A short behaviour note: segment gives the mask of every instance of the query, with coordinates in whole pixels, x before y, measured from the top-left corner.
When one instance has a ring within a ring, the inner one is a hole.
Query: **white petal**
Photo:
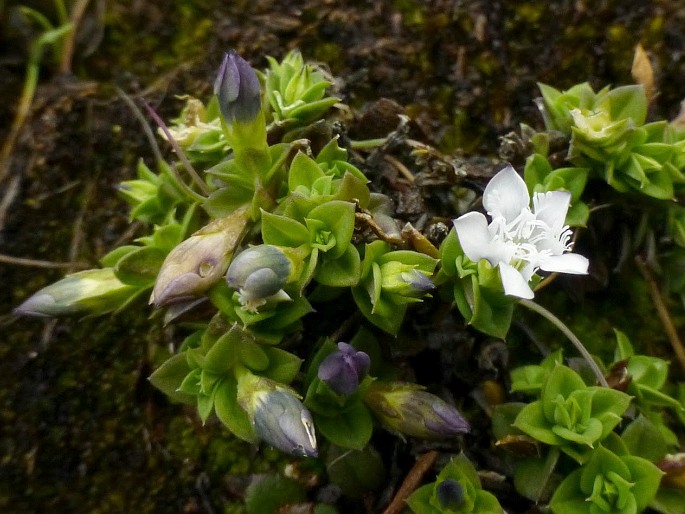
[[[531,299],[534,297],[534,293],[520,272],[518,271],[510,265],[500,261],[499,265],[500,275],[504,289],[506,295],[519,297],[520,298]]]
[[[477,262],[484,258],[489,259],[491,256],[491,245],[492,239],[488,228],[488,224],[484,215],[477,212],[470,212],[453,221],[454,223],[458,238],[465,255],[473,262]]]
[[[494,176],[490,181],[486,187],[483,196],[483,205],[486,210],[492,217],[503,216],[505,220],[509,223],[516,219],[523,210],[529,209],[530,199],[527,188],[525,183],[512,166],[509,165]]]
[[[565,191],[551,191],[544,193],[536,193],[533,199],[534,211],[537,219],[545,223],[554,230],[560,230],[564,225],[567,212],[570,204],[571,194]]]
[[[545,271],[566,273],[573,274],[587,274],[589,263],[588,259],[578,254],[571,253],[561,255],[549,256],[540,260],[539,264],[541,269]]]

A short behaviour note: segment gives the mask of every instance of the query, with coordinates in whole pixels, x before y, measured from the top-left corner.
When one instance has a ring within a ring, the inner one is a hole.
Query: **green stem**
[[[350,148],[356,150],[371,149],[379,147],[386,143],[389,139],[387,137],[383,138],[354,141],[350,141]]]
[[[558,328],[572,343],[586,361],[596,376],[599,383],[604,387],[609,387],[605,377],[596,362],[582,343],[568,327],[563,322],[547,309],[529,300],[520,299],[518,303],[539,314]]]

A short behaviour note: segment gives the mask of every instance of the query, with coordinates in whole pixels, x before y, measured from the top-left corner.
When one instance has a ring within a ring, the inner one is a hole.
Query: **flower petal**
[[[509,165],[494,176],[490,181],[486,187],[483,196],[483,204],[487,212],[493,217],[503,216],[508,224],[516,219],[523,210],[529,209],[530,197],[525,183],[512,166]]]
[[[565,220],[570,203],[571,198],[571,194],[565,191],[551,191],[544,193],[536,193],[533,198],[533,206],[536,219],[544,222],[554,231],[559,231],[565,224]]]
[[[534,293],[520,272],[510,265],[500,261],[499,265],[500,275],[504,289],[506,295],[519,297],[520,298],[531,299],[534,297]]]
[[[588,270],[589,262],[587,258],[578,254],[572,253],[566,253],[568,254],[547,256],[540,259],[539,263],[540,269],[550,272],[557,272],[573,274],[587,274]]]
[[[458,238],[465,255],[473,262],[477,262],[484,258],[490,260],[492,256],[492,238],[488,228],[487,220],[483,214],[476,212],[469,212],[454,220],[454,223]],[[496,262],[490,261],[494,266]]]

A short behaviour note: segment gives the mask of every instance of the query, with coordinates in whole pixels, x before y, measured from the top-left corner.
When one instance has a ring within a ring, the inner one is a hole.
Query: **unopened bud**
[[[77,314],[89,314],[94,315],[101,314],[115,310],[123,304],[137,290],[136,286],[124,284],[117,277],[112,268],[102,268],[83,271],[69,275],[62,279],[38,291],[15,309],[15,313],[22,315],[33,316],[55,317]]]
[[[221,112],[228,125],[235,120],[239,123],[246,123],[255,119],[261,108],[260,92],[261,88],[258,78],[255,72],[246,61],[233,51],[226,52],[214,85],[214,93],[218,98]]]
[[[328,355],[321,363],[318,370],[318,378],[327,384],[329,388],[339,395],[348,396],[354,392],[369,371],[370,363],[369,356],[365,353],[357,350],[352,346],[341,341],[338,345],[338,350]]]
[[[255,431],[259,438],[278,449],[293,455],[312,457],[317,456],[317,445],[313,421],[310,413],[290,389],[271,380],[246,372],[238,380],[238,400],[254,424]]]
[[[231,256],[241,238],[247,223],[247,217],[244,210],[235,212],[228,217],[215,220],[175,247],[167,256],[163,263],[155,283],[150,301],[158,307],[197,298],[221,278],[226,271]]]
[[[254,312],[270,299],[281,300],[290,300],[289,296],[281,289],[288,282],[293,267],[290,260],[283,251],[273,245],[259,245],[247,249],[237,255],[228,268],[226,279],[230,288],[238,290],[241,303],[245,309]]]
[[[465,496],[465,491],[463,486],[455,480],[451,479],[446,479],[436,485],[435,494],[440,507],[443,509],[455,511],[464,504]]]
[[[435,288],[434,284],[426,274],[416,269],[412,266],[397,262],[391,261],[381,265],[382,283],[382,287],[385,292],[395,294],[407,298],[420,298],[424,296]]]
[[[451,437],[468,432],[471,427],[457,409],[436,396],[423,390],[416,384],[398,383],[374,384],[363,399],[387,429],[406,435],[423,438],[442,438]]]

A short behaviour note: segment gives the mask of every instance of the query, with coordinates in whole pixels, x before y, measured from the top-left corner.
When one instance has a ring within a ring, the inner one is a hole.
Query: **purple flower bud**
[[[425,438],[442,438],[451,437],[470,431],[470,426],[457,409],[436,396],[423,390],[416,384],[398,383],[375,383],[363,399],[387,429],[409,436]]]
[[[260,92],[262,87],[255,72],[246,61],[233,51],[225,53],[218,75],[214,84],[214,93],[218,98],[221,112],[226,122],[230,124],[235,120],[240,123],[246,123],[255,119],[261,108]]]
[[[294,395],[282,390],[272,390],[257,395],[254,404],[254,423],[256,433],[262,440],[283,451],[298,456],[316,457],[318,453],[313,421],[310,413]]]
[[[353,393],[369,371],[370,363],[370,359],[368,355],[362,351],[358,351],[352,346],[341,341],[338,345],[338,350],[327,356],[321,363],[318,370],[318,378],[327,384],[331,390],[340,395],[347,396]]]
[[[174,248],[165,258],[155,283],[150,301],[158,307],[196,299],[218,281],[226,271],[231,256],[241,238],[247,222],[247,217],[244,210],[213,221]]]
[[[452,479],[446,479],[435,486],[435,495],[440,506],[443,509],[455,511],[464,503],[465,497],[465,489],[460,483]]]

